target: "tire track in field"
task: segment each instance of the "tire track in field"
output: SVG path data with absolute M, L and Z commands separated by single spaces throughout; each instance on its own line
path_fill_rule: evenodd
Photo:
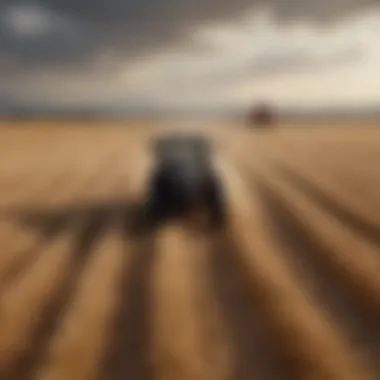
M 0 336 L 0 373 L 4 376 L 17 361 L 24 351 L 28 349 L 35 327 L 39 322 L 39 318 L 51 300 L 56 296 L 60 286 L 63 282 L 71 261 L 72 253 L 71 247 L 72 243 L 71 230 L 68 236 L 66 235 L 58 239 L 50 246 L 42 252 L 40 257 L 27 270 L 23 277 L 16 282 L 1 295 Z
M 344 223 L 348 224 L 356 231 L 361 234 L 367 239 L 380 246 L 380 226 L 361 216 L 358 213 L 355 207 L 340 198 L 336 191 L 328 190 L 323 187 L 324 182 L 319 181 L 315 182 L 311 178 L 307 178 L 304 173 L 294 170 L 283 164 L 275 163 L 273 169 L 273 170 L 284 176 L 292 182 L 300 189 L 324 208 L 328 212 L 334 215 Z
M 101 203 L 95 202 L 96 198 L 103 195 L 111 190 L 115 184 L 111 179 L 108 173 L 113 166 L 113 160 L 109 160 L 103 165 L 94 165 L 92 170 L 84 178 L 82 177 L 78 184 L 76 180 L 70 185 L 58 190 L 50 200 L 43 208 L 35 206 L 24 208 L 19 207 L 12 211 L 7 212 L 9 215 L 25 224 L 28 228 L 40 229 L 40 233 L 44 235 L 47 239 L 52 238 L 60 231 L 66 228 L 69 223 L 78 216 L 83 216 L 90 217 L 92 213 L 94 217 L 102 211 Z M 85 192 L 92 197 L 86 202 L 83 198 Z M 106 170 L 106 177 L 102 174 Z
M 301 223 L 316 247 L 320 248 L 321 254 L 330 265 L 335 268 L 336 274 L 342 277 L 354 293 L 374 312 L 378 314 L 380 309 L 380 280 L 378 274 L 380 270 L 379 248 L 365 240 L 352 229 L 322 210 L 300 191 L 296 190 L 282 180 L 262 172 L 260 177 L 264 182 L 282 202 L 294 219 Z
M 289 173 L 290 171 L 294 174 L 298 173 L 303 178 L 303 182 L 307 181 L 309 184 L 313 184 L 314 190 L 319 189 L 319 194 L 323 193 L 328 195 L 331 200 L 339 207 L 340 211 L 346 211 L 346 217 L 351 217 L 352 220 L 361 220 L 366 223 L 367 228 L 363 228 L 363 232 L 367 229 L 367 232 L 375 235 L 380 229 L 380 221 L 377 216 L 377 212 L 374 212 L 374 206 L 367 202 L 365 198 L 365 193 L 359 194 L 355 194 L 346 187 L 332 180 L 332 177 L 328 175 L 324 172 L 323 167 L 310 163 L 310 159 L 296 159 L 290 154 L 285 151 L 283 147 L 279 147 L 273 155 L 265 157 L 268 161 L 273 162 L 275 166 L 279 167 L 281 171 Z M 356 180 L 360 181 L 360 177 Z
M 7 283 L 17 275 L 25 265 L 35 258 L 38 253 L 44 246 L 44 239 L 37 233 L 33 230 L 23 228 L 19 225 L 10 221 L 9 222 L 0 222 L 0 239 L 1 243 L 0 264 L 0 296 Z
M 294 380 L 285 361 L 277 347 L 276 340 L 272 338 L 265 327 L 265 318 L 259 311 L 259 306 L 252 295 L 249 280 L 243 275 L 244 268 L 236 253 L 236 249 L 226 234 L 221 234 L 212 249 L 209 267 L 210 275 L 213 281 L 213 289 L 226 324 L 226 328 L 230 343 L 230 351 L 232 366 L 230 379 L 239 380 L 253 379 L 266 380 Z
M 45 357 L 52 337 L 60 323 L 60 317 L 67 306 L 76 289 L 76 284 L 80 281 L 83 269 L 93 253 L 92 248 L 96 237 L 101 238 L 104 231 L 104 226 L 107 221 L 102 219 L 90 219 L 83 217 L 75 220 L 50 243 L 55 245 L 58 240 L 69 240 L 60 236 L 67 236 L 71 230 L 72 240 L 72 244 L 70 252 L 71 260 L 67 266 L 66 274 L 59 287 L 55 295 L 46 306 L 40 318 L 39 323 L 35 328 L 32 338 L 33 339 L 27 350 L 19 359 L 7 376 L 7 380 L 21 380 L 33 379 L 33 369 L 37 363 L 41 363 Z
M 273 227 L 274 234 L 282 246 L 287 247 L 287 252 L 299 269 L 304 275 L 305 283 L 299 286 L 308 285 L 319 300 L 322 306 L 333 314 L 347 335 L 352 346 L 358 348 L 371 362 L 380 372 L 379 362 L 380 342 L 380 325 L 377 316 L 367 309 L 360 306 L 361 302 L 339 277 L 324 258 L 320 250 L 309 237 L 309 233 L 305 232 L 304 225 L 296 222 L 286 206 L 282 204 L 281 199 L 269 188 L 258 182 L 257 187 L 270 219 L 270 223 Z
M 313 198 L 309 198 L 299 189 L 293 188 L 275 175 L 267 174 L 263 194 L 264 199 L 269 196 L 276 205 L 277 212 L 281 212 L 281 207 L 287 215 L 287 222 L 283 224 L 282 230 L 294 222 L 295 226 L 297 239 L 292 242 L 293 247 L 297 241 L 305 242 L 308 252 L 314 256 L 312 269 L 309 264 L 309 270 L 319 271 L 318 277 L 325 280 L 320 282 L 321 287 L 325 287 L 324 298 L 329 304 L 330 309 L 335 311 L 342 323 L 346 325 L 356 346 L 361 346 L 376 367 L 380 370 L 379 364 L 380 340 L 380 324 L 378 320 L 379 313 L 380 287 L 378 276 L 380 265 L 380 252 L 379 247 L 362 238 L 360 232 L 348 226 L 340 219 L 329 213 L 328 209 L 318 207 L 318 203 L 313 203 Z M 328 282 L 334 285 L 328 291 Z
M 153 332 L 153 352 L 154 378 L 158 380 L 190 380 L 225 379 L 229 378 L 229 355 L 226 355 L 227 344 L 223 340 L 218 321 L 219 313 L 215 306 L 210 298 L 209 286 L 205 280 L 205 260 L 210 247 L 206 239 L 201 237 L 195 238 L 180 225 L 169 225 L 160 230 L 156 237 L 156 263 L 152 281 L 153 301 Z
M 154 255 L 152 238 L 148 237 L 144 239 L 137 238 L 132 250 L 131 251 L 131 256 L 125 255 L 122 266 L 123 270 L 123 277 L 119 289 L 117 292 L 120 300 L 119 307 L 116 313 L 116 319 L 113 327 L 110 332 L 114 338 L 111 350 L 104 367 L 94 379 L 103 380 L 113 379 L 114 380 L 121 380 L 127 378 L 137 378 L 143 380 L 148 380 L 152 379 L 152 367 L 149 353 L 151 329 L 150 328 L 150 318 L 152 312 L 150 298 L 150 280 L 152 272 Z M 126 238 L 124 251 L 130 247 L 130 241 Z
M 239 259 L 245 264 L 247 276 L 250 280 L 250 285 L 253 293 L 260 305 L 260 312 L 264 313 L 270 331 L 276 338 L 282 350 L 294 372 L 294 377 L 333 379 L 375 379 L 374 373 L 351 348 L 338 327 L 310 294 L 301 289 L 302 277 L 299 277 L 281 251 L 277 249 L 265 226 L 265 220 L 260 218 L 259 204 L 250 204 L 247 192 L 237 176 L 224 182 L 231 186 L 229 193 L 231 203 L 230 208 L 230 227 L 229 236 L 238 249 Z M 253 217 L 250 210 L 254 210 L 256 206 L 256 212 Z
M 39 370 L 35 378 L 39 380 L 78 379 L 88 380 L 93 378 L 99 371 L 110 344 L 109 330 L 113 320 L 118 301 L 116 290 L 121 279 L 122 271 L 123 252 L 121 248 L 121 236 L 115 231 L 111 231 L 101 240 L 83 269 L 81 277 L 78 281 L 77 287 L 63 314 L 60 326 L 58 326 L 50 342 L 45 364 Z
M 6 247 L 9 254 L 0 256 L 0 286 L 5 284 L 18 275 L 22 276 L 22 269 L 30 263 L 36 258 L 49 242 L 50 238 L 53 238 L 60 230 L 65 229 L 70 221 L 60 219 L 54 217 L 49 219 L 43 235 L 37 234 L 28 227 L 21 237 L 21 231 L 18 231 L 20 237 L 14 234 L 10 234 L 4 244 L 13 244 L 15 247 Z M 83 183 L 78 184 L 74 182 L 74 186 L 61 188 L 55 201 L 59 200 L 62 201 L 64 197 L 67 200 L 77 195 L 78 189 L 83 189 L 90 188 L 91 193 L 104 193 L 113 185 L 109 178 L 109 174 L 106 170 L 108 176 L 99 183 L 103 172 L 98 166 L 94 165 L 95 170 L 86 177 Z M 109 160 L 101 169 L 108 169 L 109 166 L 113 167 L 113 160 Z M 98 186 L 91 187 L 94 181 Z M 8 230 L 5 228 L 4 233 Z M 62 197 L 59 199 L 59 194 Z

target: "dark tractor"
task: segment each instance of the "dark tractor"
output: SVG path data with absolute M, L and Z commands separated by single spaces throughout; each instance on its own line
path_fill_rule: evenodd
M 145 205 L 148 219 L 154 223 L 159 223 L 165 220 L 190 217 L 194 215 L 206 215 L 208 221 L 214 226 L 220 226 L 224 219 L 224 199 L 222 185 L 213 167 L 212 158 L 212 145 L 203 135 L 168 134 L 160 137 L 153 141 L 152 147 L 155 158 L 155 166 L 148 184 L 148 191 Z

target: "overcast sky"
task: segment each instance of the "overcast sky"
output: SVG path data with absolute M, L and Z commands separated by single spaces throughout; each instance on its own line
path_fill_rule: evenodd
M 0 94 L 2 99 L 16 99 L 64 104 L 120 104 L 134 102 L 179 105 L 199 104 L 206 105 L 244 105 L 256 100 L 267 99 L 284 106 L 357 105 L 380 102 L 380 8 L 378 0 L 95 0 L 41 0 L 29 1 L 1 0 L 0 7 Z

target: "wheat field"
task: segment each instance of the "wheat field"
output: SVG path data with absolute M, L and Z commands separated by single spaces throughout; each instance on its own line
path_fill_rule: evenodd
M 6 380 L 323 380 L 380 380 L 380 194 L 378 188 L 380 181 L 380 129 L 367 127 L 335 128 L 278 128 L 271 131 L 256 131 L 229 125 L 208 127 L 204 130 L 216 144 L 215 165 L 223 181 L 228 202 L 228 223 L 223 231 L 211 231 L 188 224 L 167 224 L 146 235 L 133 229 L 134 206 L 142 199 L 152 160 L 147 150 L 154 126 L 143 125 L 58 123 L 52 126 L 47 122 L 22 125 L 0 125 L 0 378 Z

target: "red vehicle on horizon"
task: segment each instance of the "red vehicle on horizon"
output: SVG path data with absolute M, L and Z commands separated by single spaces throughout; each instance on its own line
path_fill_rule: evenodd
M 255 127 L 264 128 L 273 127 L 275 123 L 275 117 L 273 108 L 270 104 L 262 102 L 254 106 L 249 110 L 248 115 L 248 124 Z

